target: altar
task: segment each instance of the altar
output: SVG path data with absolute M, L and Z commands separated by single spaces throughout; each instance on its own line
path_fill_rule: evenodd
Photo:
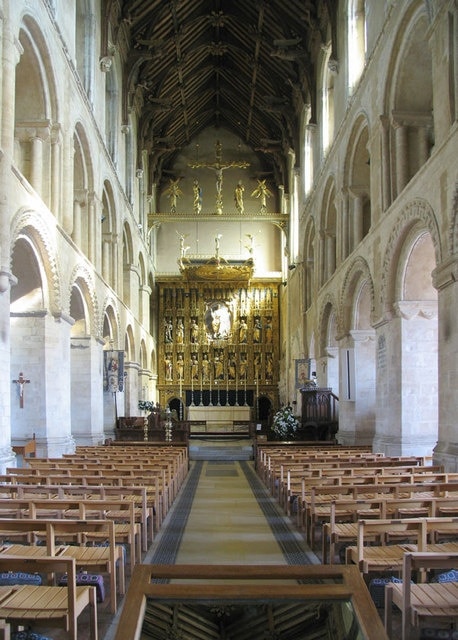
M 187 406 L 187 416 L 189 421 L 205 422 L 206 426 L 205 430 L 211 432 L 232 432 L 237 431 L 239 426 L 241 431 L 246 431 L 246 426 L 251 417 L 251 408 L 248 406 L 210 406 Z

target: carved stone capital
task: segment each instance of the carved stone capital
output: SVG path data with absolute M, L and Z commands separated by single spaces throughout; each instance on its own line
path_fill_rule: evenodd
M 375 341 L 375 329 L 369 329 L 367 330 L 351 330 L 350 335 L 355 343 L 361 343 L 366 342 Z
M 453 256 L 444 261 L 434 269 L 432 274 L 433 284 L 436 289 L 441 290 L 458 282 L 458 256 Z
M 399 301 L 394 304 L 394 309 L 397 317 L 409 320 L 417 316 L 421 316 L 427 319 L 431 319 L 437 315 L 437 301 L 427 301 L 421 300 L 419 301 Z
M 112 66 L 112 57 L 110 56 L 103 56 L 100 60 L 100 70 L 104 73 L 106 73 L 110 71 Z
M 331 74 L 333 75 L 337 75 L 339 71 L 339 64 L 337 60 L 330 58 L 328 62 L 328 68 Z
M 17 284 L 18 281 L 16 277 L 8 271 L 4 270 L 0 270 L 0 293 L 4 293 L 8 290 L 13 286 Z

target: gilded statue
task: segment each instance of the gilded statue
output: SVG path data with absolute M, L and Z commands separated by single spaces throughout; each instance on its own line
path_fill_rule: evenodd
M 266 199 L 272 197 L 272 192 L 268 188 L 266 184 L 266 179 L 262 180 L 258 180 L 258 185 L 254 191 L 252 192 L 251 196 L 259 199 L 260 203 L 260 209 L 261 213 L 266 213 Z
M 244 203 L 243 199 L 244 193 L 244 187 L 242 181 L 240 180 L 237 184 L 234 194 L 235 206 L 238 212 L 242 214 L 244 213 Z
M 208 354 L 204 353 L 203 355 L 201 368 L 202 366 L 202 377 L 203 381 L 208 381 L 210 378 L 210 363 L 208 359 Z
M 198 343 L 199 333 L 199 327 L 196 318 L 192 318 L 191 322 L 190 333 L 190 341 L 193 345 Z
M 175 213 L 177 209 L 177 203 L 178 199 L 184 194 L 179 187 L 180 178 L 174 180 L 170 179 L 168 188 L 165 193 L 170 200 L 170 209 L 171 213 Z
M 248 327 L 245 318 L 241 318 L 239 326 L 239 343 L 246 343 L 247 341 L 247 333 Z
M 202 209 L 202 190 L 197 179 L 195 179 L 193 185 L 193 207 L 194 211 L 196 214 L 200 214 Z

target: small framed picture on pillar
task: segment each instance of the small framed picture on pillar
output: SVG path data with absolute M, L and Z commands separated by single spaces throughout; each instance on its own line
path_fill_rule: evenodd
M 309 366 L 309 359 L 295 359 L 295 388 L 299 389 L 305 386 L 309 380 L 309 374 L 308 376 Z
M 114 392 L 112 393 L 123 391 L 124 387 L 124 351 L 114 350 L 106 350 L 104 353 L 104 390 Z

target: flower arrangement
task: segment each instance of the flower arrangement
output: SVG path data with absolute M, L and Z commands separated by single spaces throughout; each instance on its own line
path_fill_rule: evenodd
M 142 411 L 148 411 L 152 412 L 155 407 L 155 403 L 152 401 L 143 400 L 139 400 L 138 405 L 138 409 Z
M 274 415 L 272 429 L 278 439 L 283 440 L 293 439 L 295 436 L 299 426 L 299 422 L 295 416 L 293 415 L 291 407 L 287 406 L 277 411 Z

